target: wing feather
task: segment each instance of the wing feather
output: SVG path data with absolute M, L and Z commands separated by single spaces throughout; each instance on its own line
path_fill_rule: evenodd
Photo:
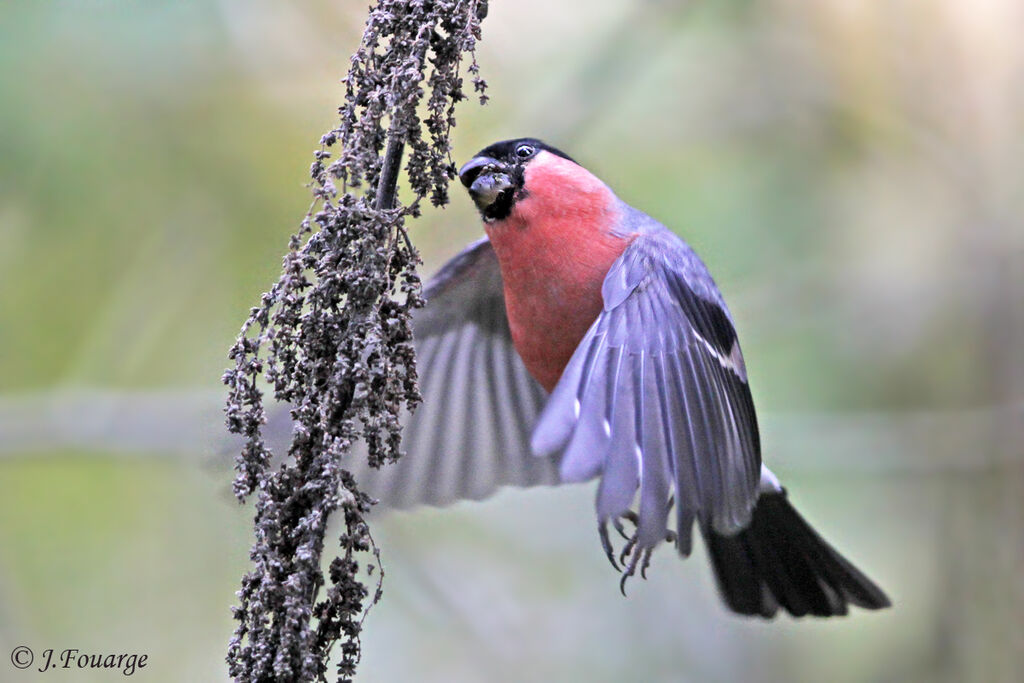
M 637 502 L 640 546 L 651 547 L 665 536 L 670 499 L 674 494 L 677 504 L 676 520 L 679 552 L 690 552 L 692 525 L 696 518 L 721 533 L 734 533 L 749 523 L 760 472 L 760 452 L 753 406 L 731 318 L 702 263 L 678 238 L 664 230 L 640 233 L 610 269 L 601 288 L 605 307 L 570 360 L 541 415 L 530 442 L 537 453 L 564 453 L 561 468 L 563 480 L 578 480 L 600 473 L 596 505 L 600 521 L 623 513 Z
M 530 433 L 546 399 L 545 391 L 529 374 L 513 346 L 504 307 L 503 286 L 496 256 L 486 237 L 474 243 L 446 264 L 425 287 L 426 306 L 415 313 L 413 320 L 422 402 L 416 410 L 403 416 L 403 448 L 406 454 L 396 463 L 373 471 L 359 452 L 347 463 L 365 489 L 387 507 L 404 508 L 422 504 L 445 505 L 464 499 L 481 499 L 504 485 L 529 486 L 558 483 L 558 464 L 555 458 L 534 458 L 530 450 Z

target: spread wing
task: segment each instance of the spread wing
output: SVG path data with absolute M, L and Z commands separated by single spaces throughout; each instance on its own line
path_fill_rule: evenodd
M 563 481 L 579 481 L 601 474 L 596 509 L 602 522 L 629 510 L 639 489 L 638 528 L 640 546 L 652 547 L 665 538 L 671 496 L 675 496 L 680 552 L 689 553 L 693 518 L 723 533 L 734 533 L 748 524 L 760 474 L 760 445 L 754 409 L 734 328 L 720 294 L 700 260 L 680 239 L 663 229 L 637 236 L 607 274 L 602 289 L 604 308 L 575 352 L 553 392 L 533 434 L 532 448 L 540 456 L 564 451 L 560 470 Z
M 557 460 L 531 457 L 528 438 L 547 397 L 543 389 L 528 373 L 512 343 L 505 310 L 502 282 L 497 258 L 487 238 L 475 242 L 441 268 L 425 289 L 426 306 L 414 314 L 414 331 L 422 404 L 403 420 L 403 458 L 378 470 L 369 468 L 360 453 L 352 459 L 353 474 L 366 491 L 389 507 L 408 507 L 418 504 L 443 505 L 462 499 L 481 499 L 504 485 L 527 486 L 558 483 Z

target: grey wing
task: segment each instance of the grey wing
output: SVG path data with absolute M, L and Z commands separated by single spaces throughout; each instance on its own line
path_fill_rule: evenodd
M 760 448 L 755 414 L 741 355 L 729 314 L 702 262 L 677 238 L 666 231 L 638 236 L 611 268 L 603 283 L 604 308 L 570 360 L 533 433 L 533 452 L 544 455 L 562 452 L 561 475 L 564 481 L 578 481 L 601 474 L 596 509 L 601 522 L 629 510 L 639 489 L 639 544 L 650 548 L 665 538 L 671 496 L 675 495 L 679 551 L 689 554 L 694 517 L 723 533 L 733 533 L 748 525 L 760 474 Z
M 527 486 L 558 483 L 557 461 L 552 458 L 535 458 L 530 454 L 529 435 L 546 399 L 546 392 L 529 374 L 513 346 L 505 310 L 500 270 L 491 243 L 485 238 L 475 242 L 446 264 L 425 287 L 426 306 L 414 314 L 414 331 L 422 404 L 405 417 L 402 446 L 406 454 L 395 463 L 376 470 L 368 467 L 360 452 L 349 463 L 360 486 L 386 506 L 402 508 L 419 504 L 444 505 L 463 499 L 481 499 L 504 485 Z

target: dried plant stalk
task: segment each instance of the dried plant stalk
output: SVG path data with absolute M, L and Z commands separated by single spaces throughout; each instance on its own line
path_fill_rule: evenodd
M 381 566 L 365 517 L 373 503 L 340 463 L 357 438 L 365 439 L 370 464 L 379 467 L 400 457 L 400 411 L 419 402 L 409 313 L 421 304 L 418 256 L 405 231 L 405 218 L 418 216 L 425 197 L 436 207 L 448 203 L 447 185 L 454 175 L 449 138 L 456 103 L 465 97 L 459 67 L 467 54 L 474 89 L 486 100 L 474 55 L 487 0 L 378 0 L 371 10 L 360 46 L 352 57 L 338 126 L 323 136 L 310 170 L 313 204 L 289 244 L 281 276 L 252 311 L 229 355 L 235 364 L 222 378 L 230 390 L 226 410 L 228 430 L 246 438 L 236 462 L 235 495 L 242 501 L 255 492 L 255 541 L 251 552 L 252 568 L 243 579 L 234 615 L 238 623 L 227 657 L 231 677 L 238 682 L 326 680 L 333 645 L 341 641 L 338 681 L 351 681 L 360 658 L 360 634 L 368 590 L 359 577 L 360 561 L 370 573 Z M 273 469 L 261 431 L 265 421 L 264 388 L 269 383 L 275 399 L 292 405 L 293 438 L 283 465 Z M 343 519 L 340 551 L 324 576 L 321 559 L 328 520 L 339 508 Z M 406 170 L 412 199 L 406 206 L 397 201 L 397 180 L 404 149 L 408 155 Z M 369 604 L 380 598 L 380 583 Z

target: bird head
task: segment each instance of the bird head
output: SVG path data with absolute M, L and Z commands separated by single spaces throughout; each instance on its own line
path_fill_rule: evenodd
M 534 138 L 520 138 L 495 143 L 482 150 L 463 166 L 459 172 L 460 180 L 467 189 L 485 222 L 501 221 L 508 217 L 517 203 L 536 189 L 529 186 L 528 169 L 559 164 L 569 164 L 582 171 L 568 155 Z

